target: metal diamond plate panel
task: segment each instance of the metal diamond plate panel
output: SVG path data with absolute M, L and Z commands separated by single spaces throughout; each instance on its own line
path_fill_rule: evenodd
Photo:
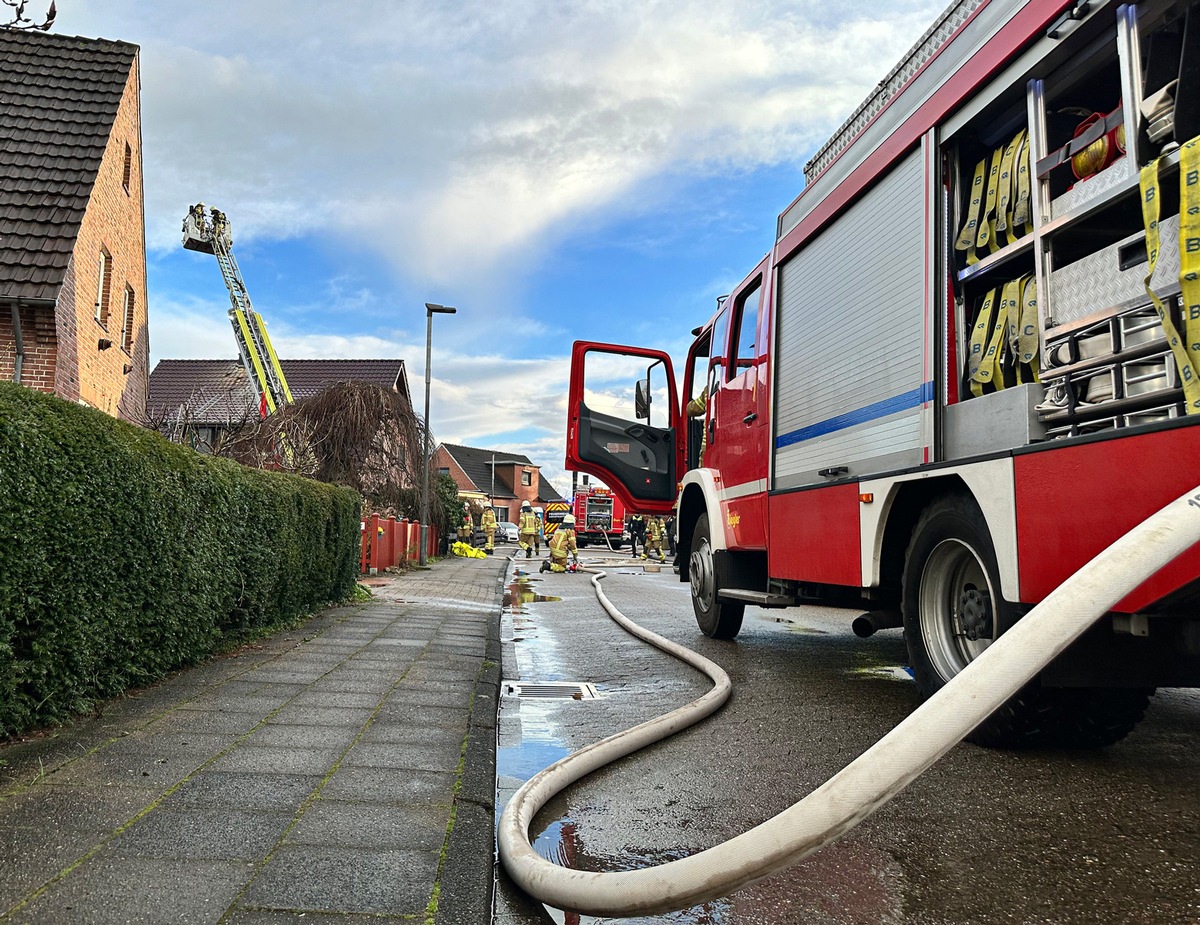
M 1064 194 L 1053 200 L 1051 207 L 1052 218 L 1058 218 L 1077 209 L 1093 199 L 1106 193 L 1119 186 L 1135 181 L 1136 172 L 1132 157 L 1122 157 L 1105 170 L 1094 176 L 1078 182 Z
M 1143 240 L 1139 233 L 1051 273 L 1050 302 L 1048 309 L 1054 324 L 1062 324 L 1084 318 L 1098 311 L 1148 301 L 1143 282 L 1149 265 L 1143 262 L 1122 271 L 1119 264 L 1119 252 L 1122 247 Z M 1155 292 L 1165 292 L 1177 285 L 1180 263 L 1178 245 L 1179 216 L 1172 216 L 1162 221 L 1160 227 L 1162 250 L 1153 281 Z

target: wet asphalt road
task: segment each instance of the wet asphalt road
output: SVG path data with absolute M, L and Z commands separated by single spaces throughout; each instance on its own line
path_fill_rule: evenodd
M 1200 691 L 1160 691 L 1143 723 L 1126 741 L 1100 752 L 999 752 L 961 743 L 916 782 L 838 843 L 799 865 L 723 899 L 670 915 L 621 922 L 752 923 L 955 925 L 961 923 L 1200 924 Z M 768 611 L 749 607 L 742 632 L 733 643 L 709 641 L 695 627 L 687 587 L 670 571 L 647 575 L 618 558 L 607 568 L 606 593 L 628 617 L 721 663 L 734 682 L 734 695 L 720 712 L 696 727 L 589 777 L 555 799 L 534 822 L 539 852 L 588 871 L 640 867 L 690 854 L 738 834 L 798 801 L 868 747 L 917 706 L 915 688 L 900 677 L 906 654 L 898 629 L 861 641 L 850 632 L 850 612 L 813 608 Z M 498 807 L 520 782 L 568 751 L 679 706 L 706 690 L 707 679 L 623 632 L 598 606 L 587 575 L 533 575 L 529 588 L 562 601 L 515 602 L 504 616 L 505 678 L 594 683 L 599 699 L 501 698 L 498 752 Z M 565 914 L 530 903 L 500 875 L 495 920 L 498 925 L 524 925 L 552 921 L 583 925 L 607 920 Z

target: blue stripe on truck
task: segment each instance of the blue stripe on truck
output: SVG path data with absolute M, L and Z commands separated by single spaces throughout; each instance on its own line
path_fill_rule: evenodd
M 832 433 L 920 406 L 934 399 L 934 382 L 927 382 L 918 388 L 843 414 L 801 428 L 775 438 L 775 446 L 777 450 L 820 436 Z

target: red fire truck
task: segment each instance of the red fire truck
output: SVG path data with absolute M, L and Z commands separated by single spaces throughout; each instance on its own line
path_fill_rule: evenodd
M 585 342 L 574 344 L 565 464 L 603 479 L 631 508 L 664 514 L 678 505 L 679 578 L 690 583 L 696 618 L 705 634 L 726 640 L 738 634 L 746 604 L 773 608 L 815 602 L 856 608 L 859 635 L 902 625 L 916 684 L 928 697 L 1082 564 L 1200 479 L 1200 351 L 1200 147 L 1200 65 L 1200 4 L 961 0 L 951 7 L 806 166 L 806 189 L 778 218 L 774 248 L 696 332 L 679 382 L 670 357 L 660 350 Z M 1200 686 L 1200 550 L 1193 548 L 1144 583 L 975 732 L 975 741 L 990 745 L 1099 747 L 1117 741 L 1136 726 L 1157 686 Z
M 621 547 L 624 528 L 624 507 L 619 497 L 607 488 L 591 487 L 576 490 L 573 501 L 577 546 L 585 546 L 590 542 L 610 546 L 614 549 Z

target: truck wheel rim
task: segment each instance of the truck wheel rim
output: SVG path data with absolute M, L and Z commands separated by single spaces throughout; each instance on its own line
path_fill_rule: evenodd
M 980 606 L 990 607 L 995 598 L 982 561 L 973 548 L 963 540 L 949 539 L 941 542 L 930 553 L 921 576 L 919 607 L 921 635 L 929 658 L 939 675 L 946 680 L 952 678 L 990 645 L 994 631 L 975 639 L 970 639 L 964 626 L 964 613 L 969 610 L 973 619 L 977 620 Z
M 689 568 L 691 591 L 694 599 L 700 602 L 705 609 L 710 607 L 715 595 L 715 583 L 711 548 L 705 538 L 698 545 L 689 558 Z

